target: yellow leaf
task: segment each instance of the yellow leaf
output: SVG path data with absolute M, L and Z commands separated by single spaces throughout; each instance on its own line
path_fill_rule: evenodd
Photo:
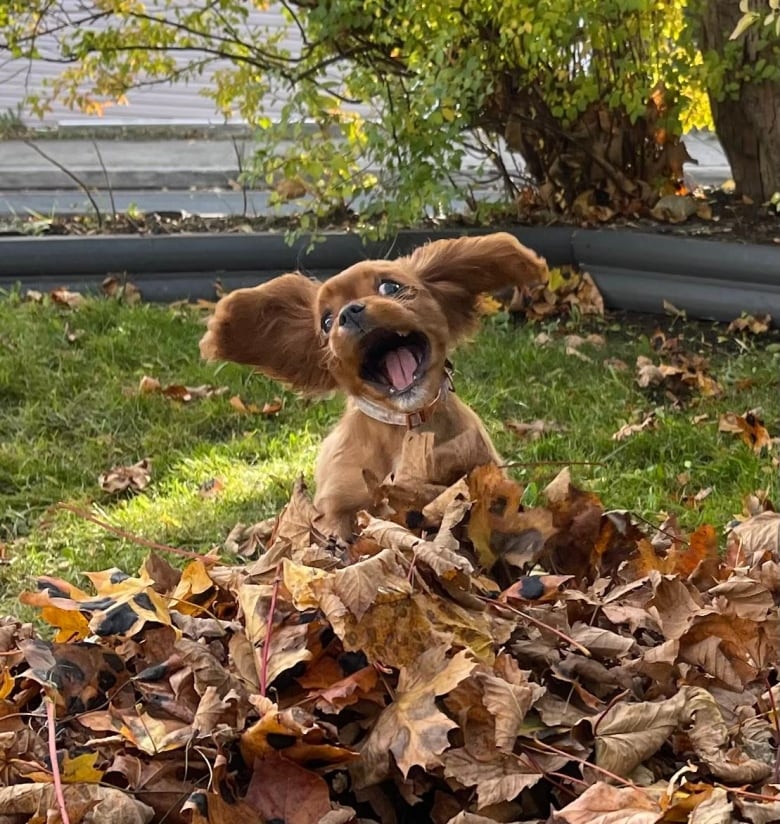
M 54 638 L 55 643 L 65 643 L 84 639 L 90 634 L 89 623 L 86 617 L 81 613 L 75 610 L 62 609 L 55 606 L 44 606 L 41 610 L 41 619 L 58 630 Z
M 61 776 L 64 783 L 76 784 L 77 783 L 86 783 L 91 784 L 98 783 L 103 779 L 104 771 L 94 768 L 98 757 L 98 753 L 86 753 L 72 758 L 66 752 L 61 767 Z
M 2 681 L 0 684 L 0 700 L 6 699 L 13 689 L 15 684 L 15 679 L 11 674 L 9 668 L 5 667 L 2 674 Z
M 175 608 L 179 612 L 190 615 L 196 615 L 206 610 L 214 597 L 214 584 L 208 574 L 204 563 L 198 559 L 188 564 L 182 572 L 181 578 L 172 595 Z
M 485 294 L 479 296 L 477 304 L 477 310 L 480 315 L 486 317 L 493 316 L 502 310 L 502 304 L 492 296 Z

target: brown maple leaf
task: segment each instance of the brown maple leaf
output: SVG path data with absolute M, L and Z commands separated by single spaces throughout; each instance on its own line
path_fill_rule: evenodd
M 475 663 L 464 650 L 448 659 L 448 646 L 440 645 L 428 650 L 419 658 L 414 667 L 401 667 L 394 700 L 380 715 L 361 749 L 361 762 L 357 767 L 357 786 L 365 786 L 379 782 L 390 774 L 390 753 L 405 778 L 414 765 L 428 770 L 442 763 L 440 756 L 449 747 L 448 732 L 458 725 L 436 708 L 435 698 L 449 692 L 473 671 Z

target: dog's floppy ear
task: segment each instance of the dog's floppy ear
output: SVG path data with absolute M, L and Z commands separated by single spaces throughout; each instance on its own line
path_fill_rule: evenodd
M 532 286 L 544 281 L 548 268 L 543 258 L 524 246 L 512 234 L 500 232 L 489 235 L 435 241 L 415 250 L 408 259 L 416 274 L 433 294 L 447 317 L 451 338 L 456 339 L 473 330 L 477 321 L 477 298 L 481 293 L 494 291 L 509 286 Z
M 301 274 L 286 274 L 258 287 L 235 290 L 220 300 L 200 344 L 201 355 L 208 360 L 226 360 L 257 367 L 261 372 L 306 393 L 323 393 L 335 388 L 335 383 L 326 366 L 326 350 L 316 331 L 315 304 L 318 285 Z

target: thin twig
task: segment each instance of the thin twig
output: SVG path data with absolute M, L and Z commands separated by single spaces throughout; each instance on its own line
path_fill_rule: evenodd
M 617 693 L 599 716 L 593 727 L 593 736 L 597 734 L 599 726 L 609 711 L 628 694 L 628 690 L 624 690 L 624 691 Z
M 542 752 L 551 752 L 588 767 L 610 778 L 627 787 L 642 791 L 642 788 L 638 786 L 633 782 L 606 769 L 564 750 L 557 748 L 552 745 L 537 739 L 533 739 L 533 745 L 538 746 Z M 530 744 L 525 743 L 521 743 L 521 747 L 533 749 Z
M 281 581 L 281 564 L 277 564 L 272 590 L 271 598 L 267 620 L 267 624 L 262 653 L 261 664 L 259 675 L 259 685 L 260 695 L 265 697 L 267 689 L 268 659 L 269 660 L 273 626 L 273 622 L 279 588 Z
M 641 516 L 632 510 L 628 510 L 631 516 L 649 526 L 653 527 L 658 532 L 686 546 L 690 546 L 690 542 L 678 535 L 676 535 L 663 529 L 651 521 Z
M 113 191 L 107 169 L 104 163 L 97 141 L 93 139 L 92 144 L 98 159 L 101 169 L 103 173 L 110 202 L 112 215 L 115 219 L 117 216 L 117 211 Z
M 61 171 L 73 181 L 75 182 L 89 200 L 95 212 L 97 222 L 99 228 L 103 229 L 103 216 L 95 199 L 84 182 L 57 160 L 45 152 L 38 146 L 30 140 L 24 139 L 24 144 L 31 148 L 42 157 Z
M 591 659 L 592 655 L 587 648 L 572 638 L 561 631 L 526 613 L 504 602 L 499 602 L 485 596 L 476 595 L 476 597 L 488 605 L 498 608 L 505 609 L 525 619 L 539 628 L 550 632 L 557 636 L 578 650 L 584 655 Z
M 541 765 L 531 752 L 525 752 L 521 754 L 539 774 L 544 776 L 550 784 L 563 794 L 574 797 L 577 795 L 569 788 L 565 787 L 563 783 L 557 780 L 560 777 L 579 782 L 585 788 L 587 788 L 587 783 L 580 779 L 576 779 L 554 771 L 545 771 Z M 515 757 L 519 760 L 521 756 L 517 755 Z
M 498 468 L 528 467 L 545 466 L 556 466 L 560 465 L 567 466 L 606 466 L 605 462 L 595 461 L 575 461 L 553 460 L 542 460 L 529 462 L 512 461 L 500 464 Z
M 118 528 L 98 518 L 86 511 L 65 503 L 59 503 L 56 508 L 71 512 L 81 518 L 97 525 L 109 532 L 128 541 L 156 550 L 173 554 L 191 560 L 199 560 L 206 564 L 214 564 L 219 563 L 219 558 L 205 555 L 158 543 Z
M 769 682 L 768 677 L 764 677 L 768 693 L 768 698 L 772 712 L 772 716 L 774 721 L 775 733 L 775 738 L 776 742 L 780 741 L 780 717 L 778 717 L 778 709 L 772 690 L 772 686 Z M 773 776 L 775 784 L 780 782 L 780 747 L 777 747 L 776 751 Z
M 242 197 L 242 216 L 246 219 L 248 211 L 247 185 L 243 177 L 244 168 L 243 167 L 243 155 L 238 146 L 235 136 L 231 136 L 231 140 L 236 158 L 238 172 L 237 181 L 241 187 Z
M 732 793 L 753 800 L 777 803 L 778 801 L 778 796 L 771 796 L 764 794 L 756 793 L 734 787 L 715 784 L 714 786 L 722 789 L 729 793 Z
M 46 707 L 48 734 L 48 745 L 55 795 L 63 824 L 71 824 L 66 806 L 62 784 L 56 745 L 56 722 L 54 702 L 47 695 L 44 700 Z

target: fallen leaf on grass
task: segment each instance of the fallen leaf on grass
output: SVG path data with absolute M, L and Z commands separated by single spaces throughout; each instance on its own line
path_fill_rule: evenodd
M 114 275 L 110 275 L 103 280 L 101 287 L 103 292 L 106 297 L 112 298 L 120 300 L 129 305 L 134 305 L 140 303 L 142 299 L 141 293 L 137 286 L 123 278 Z
M 583 345 L 590 345 L 596 347 L 603 347 L 606 342 L 604 336 L 596 333 L 591 333 L 585 337 L 575 334 L 569 334 L 564 337 L 564 341 L 567 351 L 570 349 L 577 349 Z
M 695 391 L 706 397 L 717 397 L 723 394 L 723 390 L 719 383 L 709 374 L 709 365 L 705 359 L 697 356 L 687 357 L 679 355 L 676 364 L 661 363 L 657 365 L 645 356 L 639 356 L 636 363 L 637 375 L 637 383 L 640 388 L 659 387 L 666 389 L 677 401 Z
M 640 423 L 623 425 L 617 432 L 612 435 L 612 439 L 619 442 L 629 437 L 642 431 L 649 430 L 657 428 L 657 419 L 655 413 L 651 411 Z
M 681 499 L 682 503 L 689 507 L 694 508 L 701 504 L 705 499 L 711 495 L 713 491 L 713 487 L 706 487 L 697 491 L 696 493 L 683 495 Z
M 150 459 L 146 458 L 130 466 L 116 466 L 101 474 L 97 480 L 103 490 L 111 494 L 123 492 L 129 489 L 135 491 L 141 491 L 147 487 L 151 480 L 151 474 L 152 468 Z
M 282 401 L 279 397 L 275 397 L 271 402 L 265 402 L 262 407 L 252 403 L 247 404 L 237 395 L 230 398 L 229 403 L 239 414 L 254 415 L 260 415 L 270 417 L 279 413 L 283 407 Z
M 155 394 L 161 394 L 171 399 L 185 403 L 197 400 L 221 395 L 228 391 L 228 387 L 216 387 L 208 385 L 203 385 L 192 387 L 174 384 L 163 387 L 158 379 L 145 375 L 140 379 L 138 390 L 140 395 Z
M 198 490 L 199 497 L 208 498 L 212 498 L 217 497 L 224 488 L 224 482 L 217 478 L 210 478 L 199 485 Z
M 504 425 L 506 429 L 519 438 L 534 441 L 539 440 L 543 435 L 565 431 L 565 427 L 554 422 L 537 419 L 529 423 L 512 420 L 505 421 Z
M 628 371 L 629 367 L 627 363 L 621 359 L 615 358 L 604 359 L 603 364 L 605 368 L 612 369 L 618 372 Z
M 52 290 L 49 294 L 54 303 L 63 306 L 73 309 L 79 308 L 83 304 L 85 300 L 84 296 L 79 293 L 71 291 L 64 287 L 60 287 Z
M 724 432 L 738 434 L 746 445 L 758 454 L 765 448 L 770 448 L 771 440 L 768 431 L 761 420 L 754 411 L 748 411 L 742 416 L 732 413 L 725 413 L 720 416 L 718 424 L 718 432 Z
M 727 333 L 746 332 L 755 335 L 766 333 L 769 329 L 773 320 L 769 314 L 755 316 L 747 314 L 743 314 L 731 322 L 727 329 Z

